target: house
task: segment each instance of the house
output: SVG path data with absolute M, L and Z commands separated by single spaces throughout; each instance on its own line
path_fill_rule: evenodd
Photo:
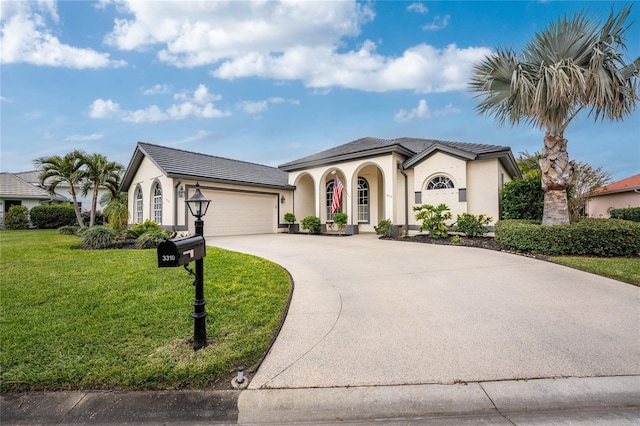
M 610 217 L 608 210 L 611 208 L 617 208 L 640 207 L 640 174 L 639 174 L 605 185 L 592 191 L 587 201 L 586 212 L 588 217 L 599 218 L 599 217 L 608 218 Z
M 4 172 L 0 174 L 0 224 L 4 225 L 4 215 L 8 212 L 10 207 L 14 205 L 22 205 L 26 207 L 30 210 L 34 207 L 40 205 L 63 203 L 67 200 L 64 197 L 54 196 L 42 188 L 26 181 L 17 174 Z
M 309 215 L 318 216 L 324 225 L 333 228 L 332 217 L 333 186 L 337 177 L 344 186 L 340 209 L 348 215 L 347 233 L 374 232 L 374 228 L 381 220 L 390 219 L 394 225 L 415 229 L 420 228 L 412 210 L 414 205 L 445 203 L 450 209 L 454 218 L 460 213 L 489 214 L 496 222 L 500 213 L 499 193 L 505 183 L 520 175 L 516 162 L 509 147 L 501 146 L 411 138 L 381 139 L 366 137 L 281 165 L 277 168 L 139 142 L 123 178 L 121 189 L 129 192 L 129 204 L 133 223 L 151 219 L 168 228 L 193 231 L 193 227 L 184 200 L 191 196 L 198 181 L 204 195 L 213 201 L 205 217 L 205 236 L 265 233 L 273 233 L 285 228 L 284 213 L 293 212 L 299 221 Z

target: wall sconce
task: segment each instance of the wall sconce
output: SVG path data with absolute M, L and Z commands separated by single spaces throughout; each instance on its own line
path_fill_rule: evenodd
M 285 198 L 283 194 L 280 199 L 281 204 L 284 204 L 285 202 Z
M 178 191 L 178 197 L 180 198 L 184 198 L 185 193 L 184 186 L 181 186 Z

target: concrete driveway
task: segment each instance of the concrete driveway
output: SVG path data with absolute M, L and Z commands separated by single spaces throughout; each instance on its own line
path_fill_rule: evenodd
M 270 352 L 250 383 L 249 389 L 284 388 L 314 388 L 498 381 L 536 378 L 626 376 L 640 375 L 640 288 L 627 284 L 531 258 L 481 249 L 379 240 L 375 235 L 336 237 L 278 234 L 267 235 L 207 238 L 207 244 L 269 259 L 285 267 L 293 276 L 295 287 L 291 306 L 282 330 Z

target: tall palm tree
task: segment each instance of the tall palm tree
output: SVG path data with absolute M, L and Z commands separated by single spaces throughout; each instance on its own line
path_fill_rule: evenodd
M 92 190 L 92 203 L 90 215 L 90 227 L 94 225 L 97 208 L 99 187 L 107 187 L 113 194 L 119 183 L 121 172 L 125 169 L 122 165 L 116 162 L 110 161 L 102 154 L 83 155 L 83 161 L 86 167 L 84 175 L 83 196 Z
M 620 120 L 632 112 L 638 100 L 637 74 L 640 67 L 640 56 L 628 65 L 623 58 L 625 36 L 629 26 L 625 23 L 631 12 L 631 5 L 616 13 L 612 10 L 606 21 L 602 24 L 587 17 L 585 13 L 578 13 L 572 17 L 563 16 L 536 35 L 519 54 L 510 49 L 501 49 L 475 66 L 470 84 L 471 90 L 479 92 L 478 96 L 484 98 L 476 108 L 480 113 L 491 115 L 502 124 L 508 121 L 511 125 L 526 122 L 546 131 L 540 164 L 542 172 L 542 187 L 545 193 L 544 204 L 543 225 L 568 224 L 567 190 L 572 180 L 573 166 L 569 159 L 564 131 L 580 111 L 586 108 L 595 119 Z
M 79 226 L 84 227 L 83 220 L 77 200 L 76 186 L 80 185 L 83 179 L 84 173 L 83 169 L 85 152 L 78 150 L 74 150 L 61 157 L 57 155 L 46 157 L 41 157 L 34 160 L 35 165 L 42 170 L 39 176 L 41 186 L 54 196 L 57 185 L 64 182 L 69 183 L 69 189 Z

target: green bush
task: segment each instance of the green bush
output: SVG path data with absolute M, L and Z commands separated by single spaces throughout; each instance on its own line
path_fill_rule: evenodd
M 453 228 L 458 232 L 463 232 L 466 236 L 471 237 L 487 234 L 489 230 L 485 227 L 492 221 L 492 218 L 484 214 L 476 215 L 464 213 L 457 216 L 457 220 Z
M 291 224 L 295 222 L 296 221 L 296 217 L 295 214 L 291 213 L 287 213 L 284 215 L 284 219 L 286 223 L 287 222 Z
M 341 212 L 339 213 L 335 213 L 333 216 L 333 222 L 339 226 L 341 228 L 346 224 L 348 220 L 348 215 L 345 213 Z
M 157 248 L 159 244 L 169 238 L 171 234 L 170 232 L 162 229 L 157 230 L 153 229 L 146 232 L 140 236 L 136 240 L 136 248 L 143 249 L 148 249 Z
M 549 255 L 584 255 L 608 257 L 634 257 L 640 255 L 640 224 L 617 219 L 585 219 L 574 224 L 553 226 L 541 226 L 538 222 L 509 220 L 499 221 L 495 227 L 495 241 L 502 246 L 512 249 Z
M 48 205 L 36 206 L 31 209 L 30 216 L 32 224 L 39 229 L 56 229 L 65 226 L 76 226 L 78 223 L 74 207 L 69 204 L 55 204 L 53 205 Z
M 446 227 L 445 220 L 451 219 L 452 214 L 448 211 L 449 209 L 445 204 L 441 204 L 436 207 L 428 204 L 418 206 L 414 206 L 412 210 L 416 211 L 415 218 L 422 221 L 420 229 L 423 230 L 427 230 L 431 238 L 443 238 L 448 236 L 447 225 Z
M 62 235 L 77 235 L 77 233 L 80 228 L 79 226 L 63 226 L 58 228 L 58 233 Z
M 108 223 L 107 218 L 102 212 L 98 211 L 97 210 L 95 216 L 94 221 L 94 225 L 104 225 Z M 85 212 L 81 212 L 81 215 L 85 224 L 89 224 L 90 222 L 90 212 L 88 211 L 83 211 Z
M 320 233 L 321 229 L 321 223 L 319 218 L 315 216 L 308 216 L 303 219 L 301 223 L 303 229 L 307 230 L 312 234 L 316 234 Z
M 630 208 L 610 209 L 609 212 L 612 219 L 618 219 L 627 220 L 635 222 L 640 222 L 640 207 L 632 207 Z
M 100 249 L 117 248 L 120 246 L 121 240 L 115 230 L 111 227 L 100 225 L 85 228 L 79 233 L 82 241 L 82 247 L 88 249 Z
M 379 222 L 378 226 L 374 226 L 374 229 L 377 235 L 379 235 L 383 237 L 390 237 L 392 232 L 392 227 L 393 227 L 392 223 L 390 219 L 388 219 Z
M 543 215 L 544 197 L 544 193 L 541 187 L 541 179 L 539 175 L 535 175 L 524 179 L 515 179 L 505 184 L 501 192 L 502 214 L 502 219 L 542 220 Z
M 4 225 L 6 229 L 11 230 L 15 230 L 28 229 L 29 225 L 29 219 L 28 210 L 26 206 L 18 205 L 12 205 L 9 209 L 4 218 Z
M 150 231 L 160 231 L 162 230 L 161 226 L 157 223 L 150 220 L 146 220 L 142 223 L 135 223 L 132 227 L 128 229 L 126 234 L 128 238 L 136 239 L 142 235 Z

